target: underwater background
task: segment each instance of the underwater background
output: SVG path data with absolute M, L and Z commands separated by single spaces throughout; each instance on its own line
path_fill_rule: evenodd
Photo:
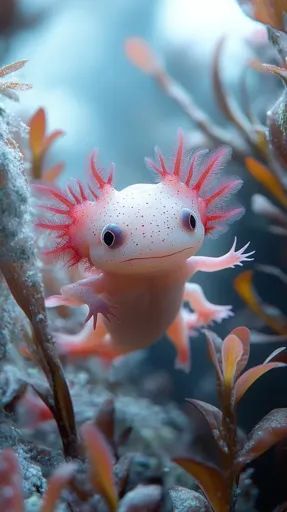
M 0 117 L 0 442 L 0 509 L 7 512 L 90 511 L 275 511 L 287 511 L 287 398 L 286 360 L 287 326 L 286 285 L 287 187 L 286 183 L 287 145 L 286 91 L 287 75 L 286 0 L 53 0 L 0 0 Z M 99 150 L 101 165 L 106 169 L 112 161 L 116 163 L 115 182 L 117 190 L 135 183 L 151 183 L 155 178 L 143 161 L 159 145 L 164 155 L 173 157 L 180 128 L 184 134 L 188 158 L 195 149 L 230 145 L 233 155 L 224 172 L 244 180 L 237 197 L 246 214 L 218 238 L 207 238 L 199 254 L 215 257 L 227 253 L 236 237 L 240 248 L 249 242 L 255 259 L 223 272 L 197 274 L 194 279 L 213 304 L 231 304 L 234 316 L 191 333 L 191 372 L 175 368 L 175 350 L 166 335 L 148 348 L 136 350 L 111 362 L 83 352 L 74 357 L 54 346 L 53 332 L 78 333 L 83 328 L 85 316 L 81 308 L 45 308 L 44 297 L 59 293 L 60 287 L 82 277 L 83 269 L 45 260 L 41 251 L 49 242 L 34 227 L 38 215 L 34 184 L 64 187 L 70 179 L 87 180 L 91 150 Z M 250 330 L 233 331 L 241 325 Z

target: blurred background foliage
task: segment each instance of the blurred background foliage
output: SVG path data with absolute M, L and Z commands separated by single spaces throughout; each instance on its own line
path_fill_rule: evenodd
M 266 114 L 282 92 L 280 80 L 269 73 L 262 73 L 258 61 L 279 65 L 274 48 L 269 45 L 265 26 L 244 14 L 238 3 L 249 9 L 248 14 L 280 30 L 283 21 L 268 11 L 268 2 L 259 3 L 230 0 L 83 0 L 0 0 L 0 65 L 26 58 L 30 61 L 20 73 L 22 81 L 33 83 L 33 89 L 25 93 L 13 109 L 25 122 L 29 122 L 39 107 L 45 108 L 48 135 L 55 130 L 63 130 L 66 135 L 56 137 L 45 157 L 45 168 L 58 172 L 53 166 L 65 164 L 58 180 L 61 184 L 71 177 L 84 177 L 87 170 L 87 157 L 93 148 L 99 148 L 101 160 L 106 167 L 113 160 L 116 164 L 116 185 L 120 188 L 136 182 L 149 181 L 153 178 L 144 165 L 144 157 L 152 153 L 154 145 L 159 145 L 165 154 L 172 154 L 178 127 L 182 127 L 188 135 L 190 147 L 212 146 L 214 141 L 207 137 L 173 99 L 168 97 L 150 76 L 139 71 L 127 56 L 125 45 L 128 38 L 139 37 L 144 39 L 168 73 L 190 93 L 197 106 L 219 127 L 227 132 L 236 145 L 241 143 L 240 135 L 218 104 L 212 76 L 219 39 L 226 36 L 220 48 L 220 74 L 227 95 L 233 98 L 246 116 L 252 118 L 259 130 L 266 124 Z M 236 316 L 216 329 L 223 337 L 235 325 L 245 324 L 257 333 L 251 355 L 251 364 L 268 355 L 270 348 L 265 341 L 275 334 L 282 334 L 281 342 L 285 340 L 286 288 L 286 239 L 275 235 L 265 218 L 266 210 L 258 207 L 254 194 L 264 193 L 262 186 L 248 171 L 244 158 L 263 155 L 248 144 L 242 148 L 244 157 L 234 158 L 230 166 L 231 174 L 238 174 L 245 181 L 239 199 L 246 209 L 245 217 L 220 239 L 207 241 L 201 252 L 215 256 L 228 250 L 236 234 L 243 245 L 249 240 L 256 251 L 256 271 L 248 288 L 248 299 L 254 284 L 262 300 L 263 308 L 283 329 L 266 328 L 266 321 L 248 307 L 234 288 L 233 272 L 195 278 L 202 284 L 210 300 L 224 304 L 232 303 Z M 147 377 L 151 367 L 172 374 L 172 396 L 181 403 L 187 395 L 213 401 L 216 394 L 203 336 L 192 339 L 194 364 L 191 374 L 187 376 L 173 370 L 174 352 L 163 340 L 149 350 L 141 367 L 143 381 L 150 388 Z M 257 384 L 239 409 L 240 424 L 247 429 L 272 408 L 286 405 L 287 385 L 277 376 L 280 372 L 268 375 Z M 131 372 L 130 378 L 135 384 L 137 377 Z M 261 11 L 263 3 L 267 10 Z M 167 382 L 163 379 L 163 390 Z M 264 400 L 257 399 L 264 394 Z

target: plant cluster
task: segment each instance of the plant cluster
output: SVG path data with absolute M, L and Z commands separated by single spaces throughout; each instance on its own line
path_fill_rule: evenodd
M 222 341 L 213 332 L 207 332 L 208 352 L 216 373 L 218 396 L 220 408 L 204 402 L 192 399 L 187 402 L 198 411 L 207 422 L 210 430 L 210 435 L 216 443 L 219 455 L 218 460 L 214 463 L 201 460 L 192 456 L 174 459 L 174 460 L 193 476 L 198 482 L 214 512 L 228 512 L 236 509 L 236 504 L 239 493 L 239 487 L 240 475 L 248 464 L 261 455 L 275 444 L 286 437 L 287 431 L 287 408 L 276 409 L 267 414 L 253 429 L 247 436 L 239 435 L 236 414 L 237 405 L 252 385 L 263 375 L 272 369 L 281 367 L 285 364 L 275 360 L 285 348 L 277 349 L 261 364 L 244 371 L 249 358 L 250 346 L 250 333 L 246 327 L 237 327 Z

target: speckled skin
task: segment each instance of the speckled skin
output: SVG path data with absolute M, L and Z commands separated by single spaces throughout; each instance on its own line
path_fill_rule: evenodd
M 68 187 L 68 195 L 47 188 L 49 194 L 68 209 L 46 207 L 49 211 L 68 218 L 69 222 L 53 225 L 39 222 L 40 227 L 57 232 L 57 240 L 63 239 L 63 244 L 49 251 L 54 255 L 67 251 L 72 253 L 72 264 L 85 259 L 96 272 L 88 278 L 62 288 L 61 295 L 49 297 L 46 305 L 51 307 L 63 304 L 71 306 L 88 305 L 87 325 L 77 336 L 56 335 L 60 349 L 70 355 L 96 354 L 109 359 L 149 345 L 157 340 L 166 332 L 177 349 L 177 366 L 186 369 L 190 367 L 189 337 L 195 330 L 214 321 L 219 321 L 231 315 L 231 306 L 220 306 L 209 303 L 199 285 L 187 282 L 198 270 L 211 272 L 234 266 L 250 259 L 251 253 L 244 253 L 246 246 L 236 252 L 235 242 L 228 253 L 218 258 L 196 256 L 207 234 L 224 230 L 226 224 L 243 213 L 243 209 L 222 207 L 228 197 L 240 187 L 241 181 L 235 178 L 219 182 L 218 173 L 230 155 L 230 149 L 223 147 L 210 154 L 201 165 L 202 151 L 194 153 L 186 167 L 183 156 L 183 136 L 181 132 L 172 170 L 168 169 L 162 155 L 158 152 L 159 163 L 147 162 L 161 176 L 158 184 L 136 184 L 117 192 L 112 185 L 112 174 L 105 182 L 92 159 L 91 170 L 97 186 L 97 192 L 89 188 L 95 200 L 90 200 L 80 183 L 78 192 Z M 193 311 L 182 306 L 184 302 L 189 304 Z
M 83 303 L 88 304 L 91 317 L 103 312 L 105 335 L 97 336 L 97 329 L 94 335 L 94 353 L 110 358 L 150 345 L 174 324 L 181 320 L 182 314 L 186 317 L 185 325 L 189 324 L 188 330 L 209 323 L 214 320 L 220 320 L 230 315 L 230 306 L 216 306 L 208 302 L 197 284 L 190 292 L 189 301 L 196 312 L 195 316 L 186 309 L 181 311 L 186 281 L 198 270 L 205 266 L 204 270 L 209 271 L 219 270 L 237 264 L 248 257 L 241 251 L 236 252 L 234 247 L 224 258 L 197 258 L 193 257 L 204 241 L 204 230 L 195 195 L 180 183 L 171 180 L 154 184 L 139 184 L 128 187 L 122 191 L 106 190 L 97 203 L 90 202 L 79 205 L 75 211 L 78 220 L 72 233 L 74 244 L 80 247 L 82 256 L 88 259 L 99 271 L 98 275 L 87 280 L 63 287 L 61 296 L 52 297 L 47 302 L 48 307 L 63 304 L 77 305 Z M 123 240 L 119 247 L 108 247 L 104 245 L 101 236 L 105 227 L 111 224 L 121 227 Z M 187 333 L 183 327 L 180 334 L 173 340 L 178 350 L 178 366 L 189 368 L 189 353 L 187 343 Z M 183 226 L 181 215 L 184 208 L 189 208 L 196 220 L 196 227 L 192 230 Z M 59 337 L 59 342 L 73 342 L 72 337 Z M 101 322 L 101 331 L 103 335 L 103 327 Z M 202 295 L 201 300 L 195 300 Z

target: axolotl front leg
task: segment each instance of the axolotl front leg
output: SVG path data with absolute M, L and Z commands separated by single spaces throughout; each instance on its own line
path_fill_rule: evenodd
M 46 307 L 54 307 L 62 305 L 77 307 L 81 305 L 87 305 L 89 309 L 88 314 L 85 321 L 88 322 L 92 317 L 94 329 L 96 329 L 97 317 L 100 312 L 108 321 L 115 313 L 112 306 L 105 295 L 105 283 L 104 274 L 93 276 L 62 287 L 61 290 L 61 295 L 53 295 L 46 300 Z
M 249 257 L 254 254 L 255 250 L 248 253 L 243 252 L 249 247 L 250 241 L 242 248 L 236 251 L 237 238 L 235 236 L 234 242 L 231 248 L 227 253 L 222 256 L 218 257 L 192 256 L 187 261 L 187 272 L 190 279 L 197 271 L 212 272 L 218 271 L 230 268 L 233 268 L 237 265 L 242 266 L 243 262 L 247 261 L 251 261 L 254 259 Z
M 77 334 L 67 334 L 59 332 L 54 332 L 54 336 L 60 355 L 67 355 L 70 357 L 84 357 L 96 355 L 109 362 L 122 355 L 120 348 L 114 345 L 112 338 L 105 325 L 104 318 L 109 321 L 113 318 L 117 317 L 117 308 L 111 302 L 111 298 L 106 295 L 106 282 L 104 274 L 99 274 L 62 287 L 61 294 L 51 296 L 46 299 L 46 307 L 54 307 L 62 305 L 73 307 L 78 307 L 82 305 L 88 306 L 88 314 L 85 320 L 85 325 L 81 331 Z
M 184 289 L 183 300 L 192 308 L 192 312 L 183 306 L 174 321 L 167 330 L 168 335 L 175 346 L 177 352 L 176 367 L 188 371 L 190 368 L 191 356 L 190 358 L 189 336 L 196 333 L 196 329 L 204 327 L 216 322 L 220 322 L 233 314 L 229 305 L 217 305 L 210 302 L 206 297 L 200 285 L 187 282 Z M 247 244 L 239 250 L 236 250 L 236 237 L 233 244 L 229 252 L 220 257 L 215 257 L 193 256 L 187 260 L 187 269 L 188 277 L 191 278 L 197 271 L 214 272 L 228 268 L 232 268 L 236 265 L 242 265 L 242 262 L 253 260 L 249 257 L 255 252 L 244 253 L 249 244 Z

